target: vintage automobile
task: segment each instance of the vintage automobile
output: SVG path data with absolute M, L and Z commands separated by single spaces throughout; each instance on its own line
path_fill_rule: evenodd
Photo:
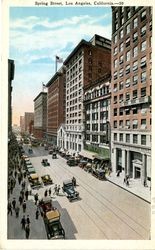
M 77 164 L 77 162 L 75 158 L 73 158 L 75 157 L 71 158 L 67 160 L 67 164 L 70 166 L 76 166 Z
M 92 170 L 92 164 L 88 162 L 84 167 L 84 169 L 85 171 L 90 173 Z
M 29 154 L 32 154 L 33 152 L 32 148 L 29 148 L 28 151 Z
M 30 165 L 26 165 L 25 169 L 27 170 L 34 167 L 33 166 L 31 163 Z
M 78 199 L 79 197 L 79 192 L 77 192 L 74 188 L 72 180 L 68 179 L 70 180 L 66 180 L 63 182 L 63 186 L 62 188 L 63 192 L 67 195 L 66 196 L 69 200 L 70 201 L 75 200 L 73 199 Z
M 57 239 L 65 239 L 65 232 L 61 224 L 60 219 L 60 214 L 58 210 L 56 209 L 54 210 L 48 211 L 45 216 L 44 221 L 47 234 L 47 238 L 50 239 L 54 240 Z
M 36 173 L 34 174 L 30 174 L 28 178 L 28 179 L 30 183 L 30 185 L 32 189 L 41 188 L 43 186 L 41 182 L 39 181 L 39 177 Z
M 80 168 L 83 168 L 87 165 L 88 161 L 81 159 L 78 165 Z
M 46 166 L 50 166 L 50 162 L 49 164 L 48 159 L 42 159 L 42 162 L 41 162 L 44 167 Z
M 52 201 L 51 197 L 45 197 L 43 198 L 39 201 L 39 206 L 40 212 L 43 217 L 45 217 L 46 212 L 56 209 L 52 206 Z
M 45 185 L 49 185 L 53 184 L 53 182 L 49 174 L 45 174 L 47 175 L 41 176 L 41 180 L 42 179 L 44 185 L 47 186 Z
M 105 170 L 100 168 L 98 169 L 97 169 L 93 167 L 92 170 L 92 175 L 96 177 L 100 180 L 102 180 L 106 178 L 105 175 Z
M 32 174 L 35 174 L 36 173 L 36 169 L 35 171 L 34 167 L 30 167 L 32 168 L 28 168 L 27 171 L 28 176 Z
M 57 154 L 58 153 L 54 152 L 52 154 L 52 159 L 57 159 Z
M 49 154 L 53 154 L 53 150 L 51 148 L 48 153 Z

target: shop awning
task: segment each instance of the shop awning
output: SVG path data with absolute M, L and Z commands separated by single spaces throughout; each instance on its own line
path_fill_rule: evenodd
M 96 155 L 95 158 L 99 160 L 108 161 L 111 159 L 105 155 L 106 156 Z
M 85 150 L 83 150 L 78 154 L 89 159 L 93 160 L 96 156 L 97 154 L 96 153 Z

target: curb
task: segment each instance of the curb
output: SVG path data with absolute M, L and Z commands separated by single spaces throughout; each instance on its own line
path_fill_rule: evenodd
M 151 204 L 151 201 L 149 201 L 146 199 L 142 197 L 137 194 L 136 194 L 133 192 L 127 189 L 126 189 L 118 184 L 108 179 L 107 178 L 108 181 L 117 186 L 130 193 L 141 199 L 150 204 Z

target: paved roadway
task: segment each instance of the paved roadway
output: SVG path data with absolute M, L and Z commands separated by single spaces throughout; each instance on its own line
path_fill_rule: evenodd
M 75 176 L 78 184 L 76 189 L 80 194 L 80 199 L 71 202 L 66 198 L 61 189 L 60 196 L 55 196 L 52 192 L 53 201 L 53 205 L 58 208 L 61 214 L 61 222 L 65 230 L 67 240 L 68 239 L 86 239 L 125 240 L 129 239 L 132 240 L 140 240 L 149 239 L 150 229 L 150 204 L 142 200 L 120 188 L 107 181 L 101 181 L 97 179 L 89 173 L 78 167 L 70 167 L 66 164 L 66 160 L 62 158 L 58 155 L 58 159 L 52 159 L 52 156 L 47 153 L 42 147 L 34 148 L 34 153 L 30 158 L 31 161 L 39 175 L 50 174 L 54 182 L 51 186 L 53 192 L 54 184 L 60 184 L 62 188 L 63 180 L 71 178 Z M 33 195 L 29 200 L 32 204 L 29 209 L 33 228 L 30 238 L 46 239 L 45 229 L 41 217 L 37 222 L 34 217 L 35 206 L 33 202 Z M 43 157 L 49 159 L 50 165 L 49 167 L 43 167 L 41 161 Z M 40 198 L 43 197 L 46 186 L 38 191 L 33 191 L 33 194 L 38 192 Z M 10 228 L 10 236 L 12 232 Z M 17 239 L 19 236 L 17 232 Z M 24 236 L 20 236 L 21 239 Z

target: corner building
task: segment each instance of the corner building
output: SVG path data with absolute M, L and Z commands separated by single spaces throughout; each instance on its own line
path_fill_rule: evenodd
M 132 178 L 141 180 L 142 184 L 144 184 L 144 180 L 150 187 L 151 181 L 151 100 L 152 78 L 151 78 L 152 62 L 152 8 L 139 6 L 135 7 L 112 7 L 112 63 L 111 106 L 111 123 L 112 133 L 111 141 L 112 149 L 111 153 L 112 159 L 112 165 L 113 171 L 117 172 L 119 169 L 124 175 L 128 175 Z
M 100 77 L 105 73 L 110 72 L 111 58 L 111 41 L 98 35 L 94 35 L 94 36 L 89 42 L 82 40 L 75 48 L 67 58 L 64 63 L 66 67 L 66 124 L 65 122 L 66 128 L 66 141 L 65 145 L 67 150 L 81 152 L 79 151 L 83 150 L 84 134 L 85 129 L 84 126 L 83 98 L 84 92 L 84 87 L 88 87 L 91 86 L 91 83 Z

